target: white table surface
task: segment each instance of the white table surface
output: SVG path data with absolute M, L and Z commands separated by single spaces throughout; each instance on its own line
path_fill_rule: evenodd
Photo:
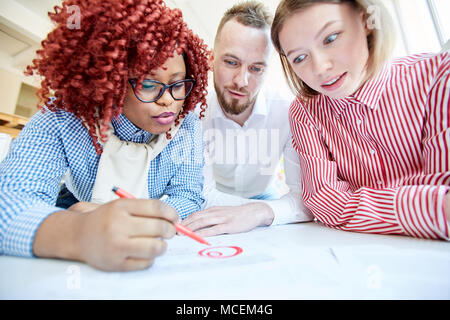
M 241 255 L 226 259 L 212 259 L 199 256 L 197 252 L 207 247 L 183 236 L 176 236 L 168 241 L 168 249 L 164 256 L 159 257 L 151 268 L 143 271 L 116 273 L 98 271 L 83 263 L 50 259 L 36 259 L 4 256 L 0 256 L 0 299 L 200 299 L 204 300 L 219 299 L 421 299 L 450 299 L 450 243 L 443 241 L 418 239 L 401 236 L 388 236 L 346 232 L 330 229 L 314 222 L 255 229 L 248 233 L 207 237 L 212 246 L 233 245 L 243 248 Z

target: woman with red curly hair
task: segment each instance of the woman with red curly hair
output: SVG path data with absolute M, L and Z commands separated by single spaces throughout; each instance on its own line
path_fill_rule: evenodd
M 203 153 L 200 120 L 191 112 L 198 103 L 205 110 L 209 52 L 206 46 L 185 24 L 180 10 L 167 8 L 162 0 L 67 0 L 48 15 L 57 25 L 42 43 L 42 49 L 37 52 L 38 57 L 27 69 L 27 74 L 39 74 L 43 79 L 38 95 L 45 105 L 28 123 L 14 142 L 8 155 L 0 165 L 0 254 L 59 258 L 82 261 L 102 270 L 135 270 L 149 267 L 156 256 L 164 252 L 166 244 L 162 239 L 172 237 L 175 233 L 174 222 L 200 209 L 204 201 L 201 193 L 203 186 Z M 55 204 L 63 175 L 68 191 L 80 202 L 65 210 Z M 118 199 L 111 189 L 116 186 L 126 189 L 140 199 Z M 79 28 L 70 28 L 71 6 L 77 6 L 80 16 Z

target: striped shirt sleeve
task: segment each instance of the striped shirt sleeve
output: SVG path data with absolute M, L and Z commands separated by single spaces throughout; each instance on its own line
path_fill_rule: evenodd
M 449 118 L 450 84 L 450 56 L 446 55 L 439 67 L 431 86 L 426 103 L 426 111 L 424 131 L 422 140 L 423 150 L 423 164 L 424 174 L 411 181 L 416 185 L 402 186 L 396 194 L 396 209 L 399 221 L 406 234 L 417 237 L 426 238 L 440 238 L 449 240 L 449 225 L 445 218 L 444 206 L 445 196 L 449 190 L 450 180 L 450 160 L 449 156 L 450 138 Z

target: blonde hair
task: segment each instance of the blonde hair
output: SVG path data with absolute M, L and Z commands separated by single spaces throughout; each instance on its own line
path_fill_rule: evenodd
M 254 27 L 252 28 L 261 29 L 270 28 L 273 18 L 272 14 L 268 10 L 261 2 L 255 1 L 246 1 L 235 5 L 226 11 L 220 22 L 216 33 L 215 42 L 216 44 L 220 36 L 221 31 L 225 23 L 233 19 L 245 26 Z
M 300 95 L 305 98 L 311 98 L 319 94 L 319 93 L 311 88 L 296 75 L 281 47 L 279 38 L 279 34 L 286 20 L 294 14 L 315 4 L 322 3 L 327 3 L 342 4 L 347 3 L 364 13 L 367 22 L 372 17 L 373 14 L 377 14 L 374 26 L 368 26 L 371 31 L 367 37 L 369 53 L 369 58 L 367 64 L 367 79 L 375 75 L 390 57 L 393 50 L 395 38 L 393 23 L 391 18 L 386 8 L 377 0 L 281 0 L 276 11 L 271 30 L 271 35 L 273 44 L 280 56 L 281 64 L 286 78 L 291 88 L 295 93 Z

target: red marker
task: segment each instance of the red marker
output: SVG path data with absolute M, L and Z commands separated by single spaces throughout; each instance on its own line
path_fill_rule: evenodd
M 184 226 L 180 224 L 175 224 L 175 227 L 177 231 L 197 241 L 206 245 L 210 246 L 210 243 L 209 243 L 203 238 L 198 235 L 189 229 Z
M 201 237 L 189 229 L 184 226 L 179 224 L 175 224 L 175 227 L 177 231 L 201 243 L 208 245 L 210 245 L 210 243 L 209 243 Z M 117 187 L 113 187 L 112 191 L 122 198 L 135 198 L 133 195 L 122 189 Z

